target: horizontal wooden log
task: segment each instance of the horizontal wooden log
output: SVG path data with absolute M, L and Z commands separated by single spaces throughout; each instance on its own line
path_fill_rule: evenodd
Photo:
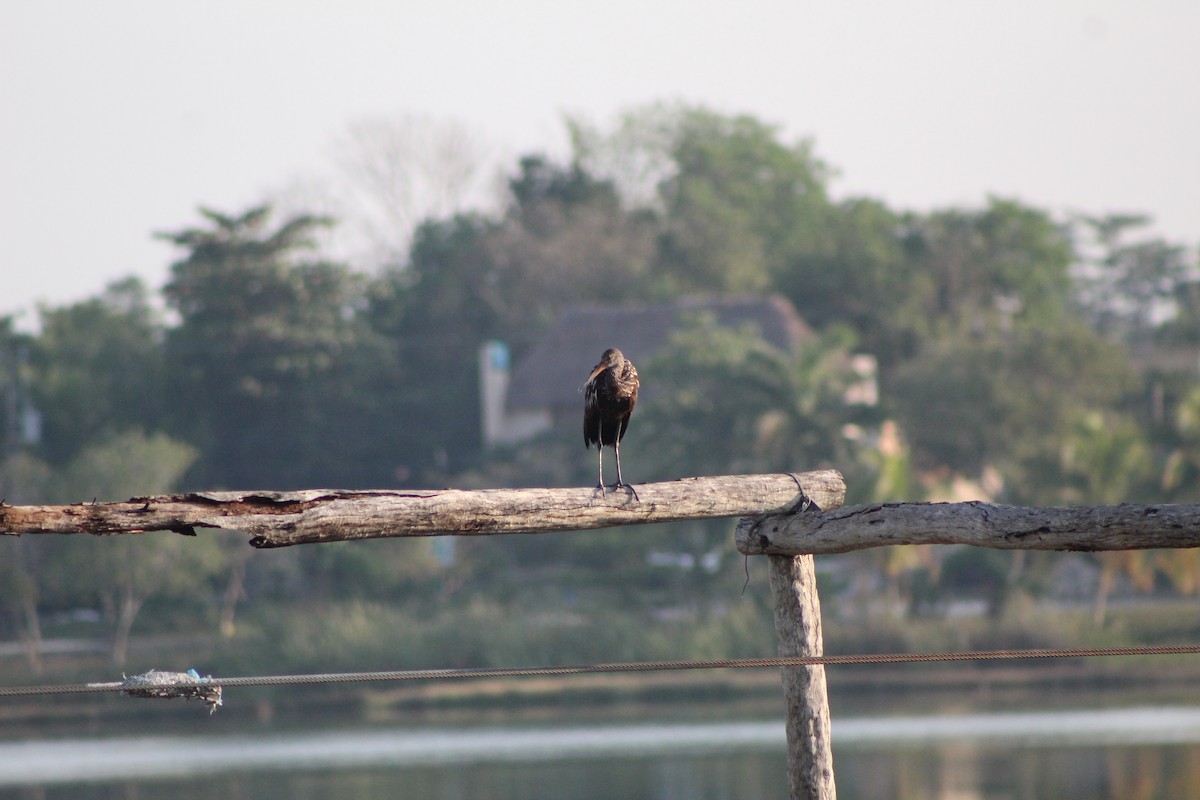
M 337 490 L 196 492 L 177 495 L 135 498 L 125 502 L 46 506 L 0 506 L 0 534 L 133 534 L 162 530 L 191 535 L 203 528 L 248 532 L 254 547 L 268 548 L 307 543 L 386 537 L 450 535 L 525 534 L 697 519 L 785 513 L 809 505 L 832 509 L 844 502 L 845 482 L 837 471 L 825 470 L 802 473 L 702 477 L 639 485 L 634 489 L 607 490 L 604 495 L 597 489 L 386 490 L 364 491 Z
M 747 555 L 831 554 L 887 545 L 963 544 L 1003 549 L 1086 551 L 1200 547 L 1200 505 L 1123 505 L 1068 508 L 1029 508 L 970 502 L 962 503 L 890 503 L 844 506 L 835 510 L 740 520 L 736 533 L 737 549 Z

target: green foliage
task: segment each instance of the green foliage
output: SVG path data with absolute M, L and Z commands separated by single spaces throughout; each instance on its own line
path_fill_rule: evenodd
M 1129 235 L 1150 224 L 1149 218 L 1139 215 L 1111 214 L 1102 217 L 1083 216 L 1076 220 L 1076 234 L 1084 257 L 1077 276 L 1079 306 L 1094 326 L 1106 336 L 1128 342 L 1144 341 L 1154 336 L 1157 328 L 1162 325 L 1161 337 L 1168 339 L 1186 339 L 1187 332 L 1195 327 L 1194 304 L 1191 300 L 1198 265 L 1185 248 L 1158 238 L 1129 241 Z M 1177 310 L 1184 313 L 1174 321 L 1171 312 Z
M 22 573 L 28 584 L 21 596 L 36 596 L 41 603 L 53 608 L 87 607 L 97 602 L 108 611 L 114 623 L 113 660 L 118 666 L 125 661 L 131 629 L 142 606 L 149 597 L 190 599 L 204 592 L 221 567 L 220 551 L 212 537 L 183 542 L 183 537 L 162 533 L 97 539 L 72 536 L 59 541 L 30 543 L 24 558 L 37 561 L 44 568 Z M 194 448 L 158 433 L 149 436 L 134 428 L 86 445 L 64 468 L 44 474 L 39 493 L 45 502 L 76 503 L 82 498 L 110 501 L 170 492 L 197 456 Z
M 367 430 L 358 414 L 367 398 L 358 393 L 394 369 L 388 344 L 374 336 L 363 320 L 364 282 L 343 266 L 303 256 L 313 247 L 314 230 L 328 221 L 298 215 L 271 229 L 269 208 L 261 206 L 234 217 L 202 209 L 208 226 L 161 235 L 187 252 L 174 266 L 163 294 L 180 316 L 180 323 L 168 331 L 165 352 L 172 369 L 167 383 L 173 399 L 170 430 L 198 446 L 202 454 L 192 479 L 206 485 L 293 488 L 308 484 L 316 477 L 331 482 L 362 480 L 381 441 L 379 433 Z
M 426 599 L 437 595 L 442 576 L 432 553 L 432 539 L 401 539 L 397 540 L 375 540 L 339 544 L 327 547 L 306 549 L 297 555 L 306 593 L 312 597 L 342 600 L 361 600 L 384 599 L 422 605 Z
M 588 174 L 576 163 L 559 167 L 538 156 L 521 159 L 520 172 L 509 182 L 513 200 L 503 225 L 494 228 L 488 242 L 488 254 L 498 273 L 499 325 L 495 334 L 509 343 L 519 355 L 564 308 L 579 303 L 619 304 L 644 300 L 652 281 L 650 274 L 656 246 L 656 226 L 651 218 L 625 212 L 611 183 Z
M 641 447 L 649 456 L 650 474 L 657 479 L 678 477 L 681 464 L 692 474 L 794 470 L 829 464 L 846 465 L 851 460 L 842 427 L 854 419 L 854 411 L 846 406 L 843 395 L 855 378 L 849 367 L 849 347 L 844 331 L 835 330 L 822 339 L 803 346 L 794 357 L 769 346 L 755 333 L 718 327 L 708 320 L 700 319 L 674 335 L 668 347 L 645 365 L 643 372 L 656 393 L 639 422 Z
M 168 493 L 174 489 L 198 455 L 194 447 L 173 439 L 162 433 L 147 435 L 140 430 L 132 429 L 87 446 L 50 481 L 51 489 L 47 492 L 49 502 L 65 503 L 78 502 L 82 499 L 93 499 L 105 502 L 120 501 L 133 497 Z
M 1174 502 L 1200 502 L 1200 386 L 1196 386 L 1180 403 L 1174 416 L 1175 445 L 1163 466 L 1162 485 L 1168 499 Z
M 519 360 L 563 309 L 580 304 L 628 304 L 773 291 L 789 298 L 819 335 L 792 354 L 775 351 L 750 331 L 731 331 L 697 318 L 660 353 L 640 363 L 644 391 L 625 450 L 627 475 L 637 482 L 690 474 L 837 468 L 847 475 L 852 500 L 911 499 L 923 481 L 999 473 L 1006 501 L 1039 504 L 1194 498 L 1200 481 L 1200 396 L 1195 372 L 1156 362 L 1153 373 L 1129 355 L 1129 344 L 1191 347 L 1200 339 L 1200 283 L 1193 249 L 1134 235 L 1146 221 L 1133 215 L 1084 218 L 1068 226 L 1044 210 L 996 197 L 979 206 L 917 213 L 864 197 L 830 199 L 831 169 L 806 140 L 792 141 L 761 120 L 681 104 L 635 109 L 606 130 L 571 121 L 573 152 L 565 162 L 530 154 L 512 166 L 506 204 L 496 212 L 428 219 L 418 228 L 403 262 L 374 277 L 323 257 L 315 244 L 328 219 L 301 214 L 277 222 L 265 205 L 234 214 L 202 209 L 199 225 L 160 236 L 181 250 L 162 295 L 172 315 L 161 318 L 155 296 L 135 280 L 114 284 L 94 299 L 40 311 L 40 333 L 24 336 L 0 319 L 0 499 L 23 501 L 113 499 L 169 491 L 183 481 L 208 487 L 586 485 L 595 468 L 573 425 L 556 427 L 530 443 L 484 453 L 479 426 L 478 352 L 483 341 L 501 339 Z M 271 670 L 280 657 L 297 669 L 471 665 L 749 654 L 770 650 L 767 600 L 755 583 L 742 603 L 728 521 L 655 528 L 631 547 L 628 532 L 460 542 L 451 565 L 436 560 L 428 542 L 381 542 L 266 556 L 167 535 L 87 543 L 37 542 L 1 564 L 6 627 L 36 639 L 36 609 L 100 604 L 111 616 L 118 652 L 142 604 L 167 603 L 206 620 L 242 587 L 263 604 L 232 641 Z M 1040 589 L 1015 577 L 1014 563 L 959 555 L 940 567 L 910 550 L 895 549 L 860 566 L 928 610 L 946 593 L 981 596 L 1007 615 L 1017 592 Z M 1183 592 L 1200 585 L 1194 563 L 1138 559 L 1101 565 L 1110 580 L 1121 568 L 1143 577 L 1165 572 Z M 871 353 L 880 367 L 880 408 L 849 405 L 845 393 L 859 380 L 850 358 Z M 42 413 L 42 441 L 28 442 L 20 427 L 30 406 Z M 306 601 L 305 614 L 282 614 L 281 609 Z
M 1068 426 L 1062 452 L 1063 481 L 1062 500 L 1073 505 L 1095 505 L 1118 504 L 1132 497 L 1145 497 L 1153 484 L 1153 462 L 1145 434 L 1131 418 L 1094 410 L 1083 413 Z
M 774 648 L 770 612 L 744 599 L 724 613 L 704 619 L 656 620 L 624 613 L 590 612 L 587 616 L 554 608 L 513 613 L 490 602 L 478 602 L 429 614 L 414 614 L 408 608 L 361 601 L 328 602 L 300 614 L 282 614 L 278 609 L 250 612 L 245 634 L 227 644 L 229 652 L 220 656 L 224 669 L 271 674 L 281 671 L 308 672 L 373 669 L 470 668 L 649 660 L 762 656 Z
M 777 129 L 749 116 L 725 116 L 702 107 L 654 105 L 625 114 L 614 131 L 607 134 L 575 120 L 570 127 L 578 161 L 612 177 L 634 202 L 640 199 L 660 217 L 655 284 L 674 295 L 696 292 L 739 293 L 767 290 L 782 267 L 802 254 L 827 250 L 830 207 L 826 187 L 831 169 L 814 155 L 811 142 L 781 143 Z M 648 182 L 653 183 L 653 200 L 648 197 Z
M 17 451 L 0 461 L 0 496 L 7 502 L 13 504 L 34 504 L 42 502 L 46 499 L 46 493 L 53 471 L 46 463 L 28 451 Z
M 411 480 L 432 472 L 461 471 L 481 449 L 477 350 L 482 342 L 496 334 L 502 314 L 501 282 L 486 248 L 492 224 L 476 217 L 460 216 L 449 220 L 424 224 L 415 235 L 407 268 L 386 273 L 375 288 L 370 311 L 372 326 L 396 342 L 399 382 L 393 395 L 396 403 L 395 446 L 400 480 Z
M 1022 206 L 1015 202 L 992 198 L 984 210 L 952 210 L 935 212 L 922 218 L 910 216 L 905 241 L 908 258 L 914 262 L 909 271 L 917 276 L 923 321 L 915 321 L 922 337 L 944 337 L 988 330 L 1005 330 L 1025 322 L 1036 328 L 1057 327 L 1069 300 L 1072 251 L 1064 230 L 1053 222 L 1046 212 Z
M 0 316 L 0 464 L 19 447 L 25 437 L 24 418 L 30 408 L 28 363 L 32 337 L 17 332 L 14 316 Z M 0 467 L 0 484 L 2 484 L 4 472 Z
M 907 330 L 919 316 L 920 289 L 925 282 L 906 256 L 903 217 L 879 201 L 863 198 L 851 198 L 829 209 L 824 235 L 828 238 L 828 246 L 808 249 L 789 256 L 776 266 L 775 287 L 791 300 L 806 321 L 820 329 L 834 323 L 849 326 L 858 333 L 862 345 L 870 352 L 893 357 L 911 353 L 914 345 Z
M 477 465 L 482 446 L 479 420 L 478 353 L 485 340 L 503 339 L 518 357 L 528 350 L 564 307 L 580 303 L 624 303 L 640 298 L 650 282 L 647 276 L 655 251 L 655 231 L 647 218 L 624 213 L 611 184 L 586 174 L 578 164 L 560 166 L 538 156 L 526 156 L 509 182 L 509 203 L 500 220 L 463 216 L 427 222 L 417 230 L 407 265 L 383 276 L 371 314 L 377 328 L 395 337 L 406 382 L 398 391 L 401 418 L 422 421 L 403 430 L 399 450 L 405 453 L 408 472 L 438 480 Z
M 1015 503 L 1052 503 L 1060 499 L 1062 447 L 1073 423 L 1089 409 L 1118 408 L 1137 384 L 1123 351 L 1080 325 L 1056 328 L 1026 328 L 1012 333 L 938 342 L 898 370 L 890 388 L 902 423 L 922 467 L 943 465 L 963 475 L 978 475 L 986 464 L 998 468 L 1004 478 L 1007 496 Z
M 939 589 L 946 594 L 970 597 L 983 600 L 987 603 L 988 615 L 995 618 L 1000 615 L 1011 590 L 1011 553 L 987 548 L 960 547 L 954 549 L 942 562 Z
M 52 464 L 62 466 L 90 441 L 110 438 L 126 428 L 157 429 L 163 425 L 164 399 L 163 324 L 153 307 L 150 293 L 138 279 L 130 278 L 109 285 L 98 297 L 60 308 L 43 307 L 40 311 L 41 333 L 35 338 L 31 361 L 33 399 L 42 416 L 42 454 Z
M 1174 285 L 1173 289 L 1174 295 L 1173 300 L 1178 314 L 1164 323 L 1154 332 L 1157 340 L 1168 345 L 1192 345 L 1200 341 L 1200 282 L 1196 274 L 1200 269 L 1200 258 L 1194 258 L 1187 277 Z
M 663 265 L 685 291 L 701 287 L 711 291 L 761 291 L 769 285 L 772 266 L 784 255 L 808 244 L 802 237 L 819 233 L 819 221 L 813 218 L 814 205 L 825 201 L 821 176 L 806 147 L 787 148 L 779 144 L 773 130 L 752 119 L 741 117 L 731 120 L 701 111 L 684 115 L 673 151 L 677 172 L 660 186 L 667 220 L 663 251 Z M 807 230 L 797 230 L 787 223 L 808 222 Z
M 807 320 L 821 328 L 835 322 L 853 327 L 864 348 L 878 356 L 885 379 L 893 366 L 903 364 L 937 341 L 988 331 L 1007 331 L 1022 325 L 1038 328 L 1062 325 L 1071 300 L 1070 266 L 1074 255 L 1064 230 L 1043 211 L 993 197 L 982 210 L 951 209 L 924 215 L 896 212 L 873 200 L 852 197 L 825 214 L 827 243 L 800 251 L 780 266 L 775 285 L 789 297 Z

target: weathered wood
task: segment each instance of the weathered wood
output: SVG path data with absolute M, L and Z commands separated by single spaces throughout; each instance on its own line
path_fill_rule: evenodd
M 735 532 L 738 551 L 748 555 L 832 554 L 880 546 L 906 544 L 962 544 L 1003 549 L 1094 551 L 1158 548 L 1200 548 L 1200 505 L 1124 505 L 1070 508 L 1031 508 L 971 502 L 963 503 L 888 503 L 847 506 L 821 512 L 743 519 Z
M 785 695 L 790 797 L 794 800 L 834 800 L 836 796 L 830 731 L 831 725 L 824 665 L 780 668 Z M 774 600 L 776 630 L 779 656 L 810 656 L 823 654 L 820 606 L 812 556 L 770 556 L 770 583 Z
M 834 508 L 844 500 L 845 484 L 838 471 L 824 470 L 793 474 L 700 477 L 637 486 L 637 498 L 628 490 L 610 490 L 604 495 L 590 488 L 544 489 L 343 491 L 339 490 L 208 492 L 138 498 L 126 502 L 47 506 L 0 506 L 0 532 L 11 534 L 123 534 L 163 530 L 192 535 L 201 527 L 250 533 L 252 546 L 267 548 L 307 543 L 386 537 L 449 535 L 526 534 L 705 518 L 787 513 L 810 503 L 822 508 Z

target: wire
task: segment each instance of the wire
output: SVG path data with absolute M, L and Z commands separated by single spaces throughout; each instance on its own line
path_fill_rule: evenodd
M 676 660 L 514 668 L 480 668 L 438 669 L 241 677 L 230 678 L 198 677 L 198 685 L 213 687 L 242 687 L 394 681 L 468 679 L 508 677 L 559 676 L 583 674 L 688 670 L 789 667 L 868 664 L 913 663 L 1154 655 L 1200 654 L 1200 645 L 1164 645 L 1155 646 L 1091 648 L 1018 649 L 929 653 L 908 653 L 745 658 L 690 661 Z M 115 682 L 36 686 L 0 687 L 0 697 L 107 692 L 130 692 L 137 684 L 127 680 Z

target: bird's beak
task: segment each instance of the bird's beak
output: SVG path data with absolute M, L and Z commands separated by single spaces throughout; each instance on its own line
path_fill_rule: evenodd
M 602 363 L 596 366 L 596 367 L 585 382 L 579 387 L 579 391 L 582 392 L 586 386 L 592 382 L 607 366 L 606 364 Z

